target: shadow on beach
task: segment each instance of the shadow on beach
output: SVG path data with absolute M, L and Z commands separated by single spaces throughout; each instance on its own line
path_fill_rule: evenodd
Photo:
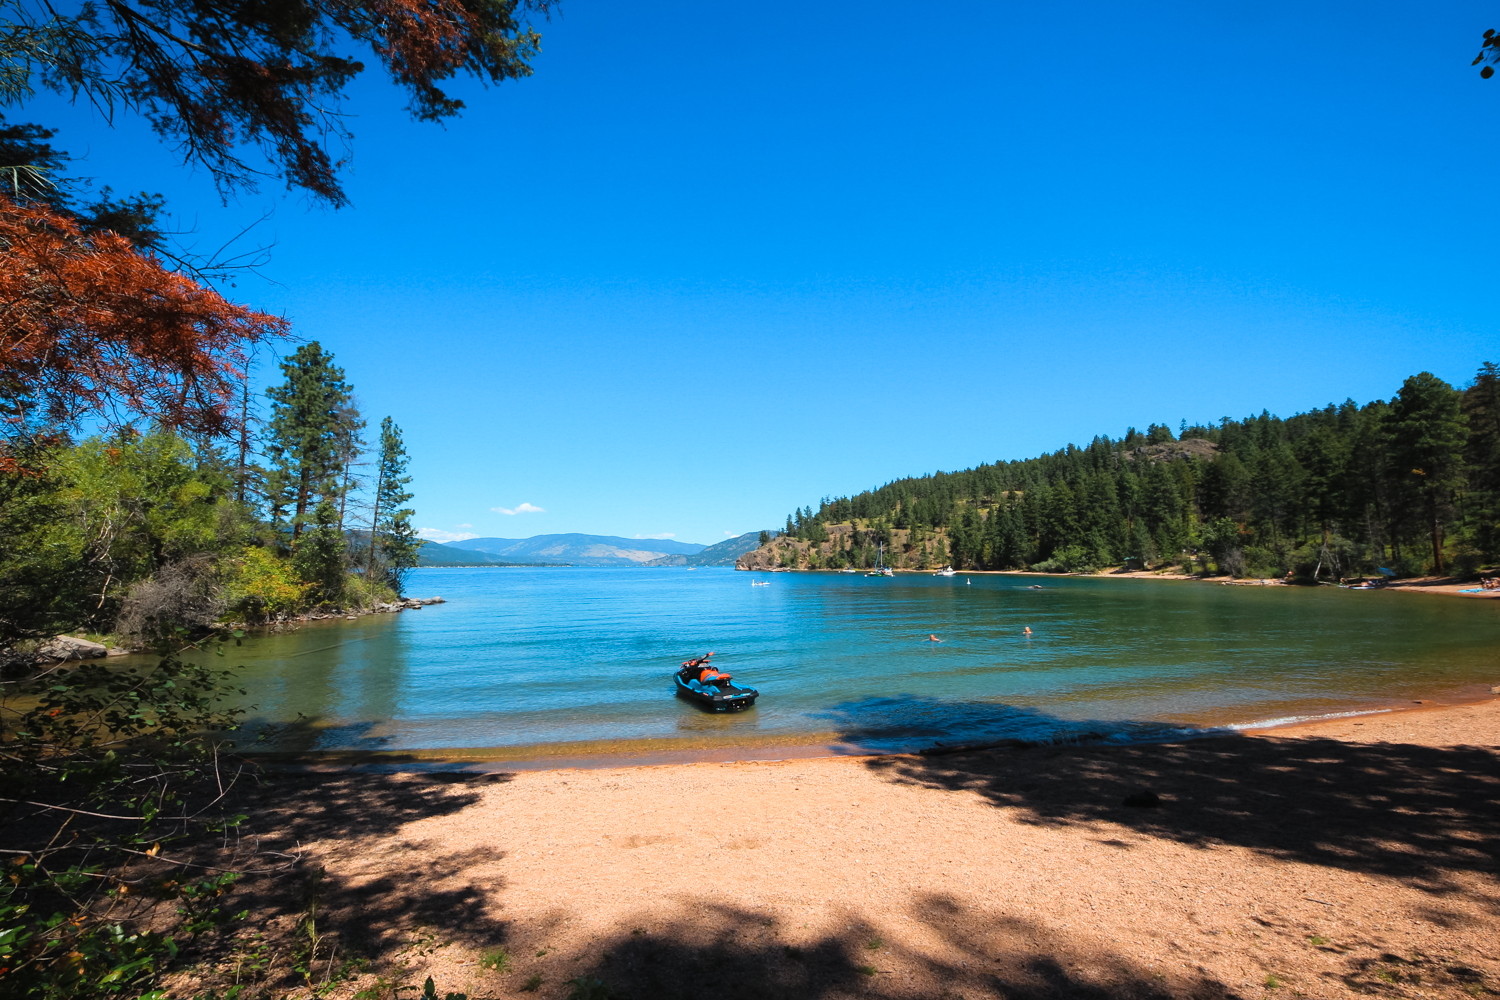
M 949 998 L 996 996 L 1024 1000 L 1047 998 L 1165 1000 L 1169 997 L 1227 998 L 1237 996 L 1218 981 L 1201 977 L 1169 982 L 1123 957 L 1079 950 L 1054 931 L 1022 920 L 998 920 L 967 912 L 947 896 L 929 895 L 916 899 L 910 916 L 941 932 L 950 960 L 935 960 L 927 949 L 908 949 L 899 942 L 880 940 L 872 927 L 853 917 L 845 933 L 798 946 L 784 945 L 779 921 L 753 910 L 717 905 L 660 927 L 638 928 L 598 942 L 599 958 L 573 966 L 573 974 L 605 982 L 611 997 L 670 1000 L 812 1000 L 856 995 Z
M 1407 879 L 1436 894 L 1457 890 L 1454 873 L 1493 873 L 1500 865 L 1500 842 L 1486 833 L 1500 827 L 1500 748 L 1475 746 L 1437 747 L 1398 743 L 1356 743 L 1317 737 L 1218 736 L 1173 743 L 1035 746 L 954 753 L 945 756 L 875 758 L 867 765 L 892 781 L 936 789 L 975 791 L 1022 822 L 1056 825 L 1106 821 L 1121 824 L 1141 834 L 1199 846 L 1222 844 L 1248 848 L 1276 858 L 1343 870 Z M 1144 790 L 1160 797 L 1158 808 L 1123 806 L 1125 798 Z
M 807 941 L 786 916 L 729 901 L 762 873 L 716 863 L 709 849 L 701 895 L 659 907 L 646 926 L 630 926 L 628 916 L 593 938 L 578 935 L 579 913 L 556 910 L 513 919 L 505 906 L 508 886 L 493 864 L 517 844 L 452 849 L 397 838 L 403 827 L 418 820 L 457 815 L 487 795 L 507 795 L 508 774 L 451 771 L 386 774 L 343 770 L 277 773 L 244 795 L 243 807 L 274 851 L 315 843 L 317 852 L 287 876 L 249 881 L 236 893 L 266 932 L 290 951 L 311 897 L 318 900 L 322 932 L 338 955 L 370 957 L 392 985 L 417 987 L 431 973 L 440 990 L 467 988 L 474 997 L 525 995 L 562 998 L 574 979 L 601 980 L 615 997 L 693 1000 L 697 998 L 988 997 L 1025 998 L 1224 998 L 1242 995 L 1203 971 L 1154 965 L 1046 923 L 980 910 L 937 892 L 913 894 L 903 916 L 939 936 L 943 947 L 908 947 L 887 929 L 884 941 L 853 899 L 839 930 Z M 1041 746 L 921 757 L 875 757 L 863 764 L 885 780 L 939 793 L 969 789 L 1022 823 L 1061 827 L 1108 820 L 1136 833 L 1199 847 L 1240 846 L 1271 857 L 1344 871 L 1400 878 L 1431 894 L 1429 920 L 1446 920 L 1445 896 L 1467 898 L 1463 875 L 1492 874 L 1500 864 L 1500 846 L 1488 833 L 1500 827 L 1500 755 L 1494 748 L 1345 743 L 1330 739 L 1221 736 L 1171 744 Z M 347 862 L 378 844 L 390 856 L 358 878 L 343 875 Z M 500 947 L 512 955 L 510 973 L 480 972 L 474 961 Z M 1157 808 L 1125 808 L 1123 799 L 1145 789 L 1161 797 Z M 1344 985 L 1362 992 L 1376 991 L 1368 976 L 1351 966 Z M 259 985 L 286 988 L 298 984 L 285 964 Z M 572 940 L 572 951 L 551 951 L 554 940 Z M 715 879 L 728 879 L 733 887 L 717 893 Z M 1128 852 L 1128 837 L 1109 844 Z M 538 975 L 539 991 L 522 991 Z
M 1124 956 L 1081 950 L 1062 932 L 1029 922 L 966 909 L 961 902 L 936 892 L 915 896 L 906 915 L 943 938 L 945 960 L 896 940 L 882 940 L 855 907 L 843 932 L 803 941 L 785 918 L 748 907 L 699 901 L 682 902 L 644 928 L 622 926 L 589 941 L 583 954 L 546 952 L 579 915 L 555 910 L 518 922 L 499 915 L 494 903 L 505 896 L 504 879 L 472 875 L 471 869 L 503 857 L 505 852 L 487 847 L 441 852 L 422 842 L 398 842 L 380 875 L 355 881 L 339 874 L 351 852 L 416 820 L 456 814 L 479 801 L 483 786 L 508 783 L 512 775 L 454 772 L 390 775 L 346 771 L 277 773 L 243 797 L 270 849 L 285 850 L 296 844 L 319 844 L 317 854 L 285 877 L 248 881 L 237 891 L 235 906 L 249 906 L 259 931 L 286 954 L 295 954 L 310 901 L 315 901 L 329 969 L 338 957 L 369 956 L 391 984 L 416 988 L 427 974 L 437 976 L 440 997 L 457 977 L 448 947 L 474 957 L 505 947 L 514 958 L 510 974 L 480 973 L 486 987 L 471 996 L 565 996 L 573 979 L 600 980 L 615 998 L 678 1000 L 816 1000 L 854 995 L 906 997 L 1109 998 L 1234 997 L 1224 985 L 1207 977 L 1167 979 Z M 255 985 L 285 989 L 300 985 L 300 974 L 284 962 Z M 231 940 L 199 954 L 229 968 L 238 961 Z M 533 974 L 544 983 L 535 993 L 521 990 Z

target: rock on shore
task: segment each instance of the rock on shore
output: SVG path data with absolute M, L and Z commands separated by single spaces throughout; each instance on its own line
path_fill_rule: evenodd
M 70 636 L 58 635 L 37 649 L 37 655 L 42 661 L 52 663 L 69 661 L 102 658 L 109 654 L 109 649 L 101 644 Z

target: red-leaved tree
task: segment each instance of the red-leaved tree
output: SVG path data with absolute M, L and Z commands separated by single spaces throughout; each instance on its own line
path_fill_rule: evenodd
M 38 422 L 67 423 L 90 417 L 113 424 L 140 417 L 192 433 L 221 434 L 233 423 L 233 399 L 245 372 L 247 348 L 262 339 L 286 337 L 288 321 L 229 302 L 217 292 L 164 267 L 160 261 L 114 233 L 85 234 L 74 219 L 40 204 L 18 204 L 0 195 L 0 401 L 14 428 Z

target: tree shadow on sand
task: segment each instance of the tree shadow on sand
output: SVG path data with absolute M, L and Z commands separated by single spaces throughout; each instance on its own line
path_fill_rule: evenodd
M 1455 890 L 1452 873 L 1493 873 L 1500 864 L 1500 842 L 1487 833 L 1500 827 L 1500 748 L 1479 746 L 1435 747 L 1395 743 L 1360 744 L 1319 737 L 1283 738 L 1228 735 L 1157 744 L 1036 745 L 930 756 L 873 759 L 868 766 L 895 782 L 932 788 L 974 790 L 997 806 L 1011 808 L 1022 823 L 1065 824 L 1104 820 L 1124 825 L 1140 833 L 1196 845 L 1227 844 L 1249 848 L 1279 858 L 1349 871 L 1401 877 L 1436 892 Z M 1139 792 L 1153 792 L 1160 800 L 1156 807 L 1127 807 L 1124 801 Z M 1079 723 L 1059 721 L 1059 728 L 1078 729 Z
M 325 979 L 340 957 L 376 956 L 431 947 L 436 940 L 476 945 L 504 939 L 506 924 L 491 915 L 491 894 L 504 887 L 500 878 L 471 879 L 471 869 L 497 861 L 504 853 L 487 846 L 437 855 L 422 842 L 388 841 L 389 861 L 378 872 L 351 879 L 345 872 L 351 853 L 371 838 L 389 838 L 410 822 L 456 814 L 481 800 L 483 786 L 509 782 L 512 774 L 442 771 L 393 774 L 364 771 L 272 770 L 244 783 L 231 805 L 249 817 L 236 834 L 241 843 L 252 842 L 255 849 L 301 860 L 271 876 L 247 877 L 237 884 L 230 904 L 254 915 L 253 923 L 236 936 L 203 941 L 195 960 L 235 964 L 243 959 L 246 935 L 273 943 L 269 950 L 285 959 L 266 971 L 261 986 L 287 988 L 298 984 L 293 955 L 307 953 L 310 932 L 321 936 L 320 961 L 326 960 Z M 215 844 L 202 844 L 199 859 L 213 863 Z
M 942 939 L 944 959 L 933 958 L 933 948 L 913 945 L 888 932 L 884 938 L 858 917 L 851 917 L 844 932 L 807 941 L 774 915 L 725 905 L 708 905 L 693 914 L 603 937 L 577 962 L 560 955 L 534 962 L 525 959 L 508 977 L 490 976 L 479 996 L 511 994 L 534 968 L 554 987 L 565 979 L 600 982 L 609 997 L 658 1000 L 827 1000 L 852 996 L 957 998 L 994 997 L 1024 1000 L 1045 998 L 1164 1000 L 1170 997 L 1225 998 L 1237 996 L 1217 980 L 1183 975 L 1170 979 L 1116 955 L 1086 951 L 1056 932 L 1020 919 L 999 920 L 966 910 L 945 895 L 928 895 L 915 900 L 909 917 Z M 523 934 L 516 943 L 530 945 Z
M 402 774 L 303 771 L 277 774 L 241 798 L 270 848 L 317 845 L 301 868 L 283 877 L 249 880 L 237 890 L 234 905 L 255 913 L 253 932 L 284 957 L 248 984 L 273 994 L 304 985 L 305 974 L 291 956 L 306 953 L 306 916 L 315 901 L 324 968 L 322 983 L 341 960 L 362 955 L 378 960 L 375 968 L 393 984 L 411 985 L 436 974 L 439 991 L 463 989 L 476 998 L 518 995 L 565 996 L 571 980 L 600 981 L 617 1000 L 748 1000 L 754 998 L 825 1000 L 854 996 L 885 997 L 1127 998 L 1232 997 L 1218 981 L 1182 976 L 1171 980 L 1120 955 L 1089 952 L 1060 932 L 1016 918 L 998 918 L 940 894 L 916 896 L 907 914 L 913 937 L 936 933 L 941 947 L 883 932 L 853 910 L 843 931 L 809 939 L 784 915 L 712 902 L 713 886 L 705 884 L 703 898 L 677 906 L 670 917 L 627 918 L 573 954 L 547 950 L 577 914 L 554 912 L 518 922 L 504 916 L 505 881 L 492 871 L 505 845 L 437 853 L 426 843 L 388 839 L 389 861 L 373 873 L 369 865 L 349 865 L 351 850 L 372 851 L 372 838 L 395 835 L 405 823 L 456 814 L 479 800 L 484 786 L 507 783 L 512 775 L 468 772 Z M 240 936 L 206 947 L 197 956 L 228 970 L 241 964 L 250 938 Z M 513 958 L 509 974 L 481 971 L 472 959 L 504 947 Z M 454 962 L 459 954 L 469 955 L 471 981 L 455 982 Z M 532 976 L 543 977 L 540 992 L 522 990 Z

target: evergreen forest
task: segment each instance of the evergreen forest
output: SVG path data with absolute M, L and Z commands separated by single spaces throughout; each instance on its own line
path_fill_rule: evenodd
M 1283 419 L 1267 413 L 1205 425 L 1151 426 L 1033 458 L 897 480 L 853 496 L 826 498 L 788 516 L 782 537 L 765 541 L 781 566 L 832 567 L 872 565 L 883 550 L 886 563 L 921 568 L 950 562 L 956 568 L 1083 572 L 1118 566 L 1249 576 L 1295 576 L 1325 580 L 1360 575 L 1473 574 L 1500 554 L 1500 366 L 1486 362 L 1463 389 L 1425 372 L 1408 378 L 1390 400 L 1333 404 Z
M 38 644 L 62 633 L 135 648 L 228 623 L 258 624 L 317 609 L 355 609 L 397 597 L 420 544 L 413 527 L 407 456 L 400 430 L 387 416 L 370 442 L 352 387 L 330 353 L 311 341 L 280 362 L 283 381 L 268 390 L 264 415 L 244 380 L 229 433 L 196 433 L 159 424 L 142 428 L 129 423 L 92 436 L 79 436 L 56 424 L 26 428 L 6 440 L 0 475 L 0 648 L 24 662 Z

